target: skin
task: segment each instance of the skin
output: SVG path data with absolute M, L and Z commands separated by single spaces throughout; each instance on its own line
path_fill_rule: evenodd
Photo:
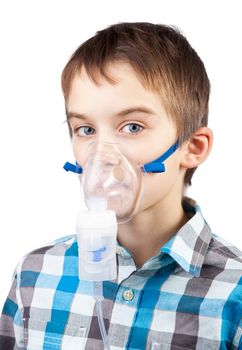
M 165 111 L 162 105 L 160 97 L 156 92 L 145 89 L 136 73 L 128 63 L 109 64 L 108 72 L 116 82 L 114 86 L 99 75 L 98 79 L 100 86 L 95 85 L 89 78 L 84 68 L 73 80 L 68 98 L 66 102 L 67 115 L 72 115 L 68 120 L 70 126 L 73 132 L 72 138 L 74 155 L 79 164 L 84 165 L 86 161 L 87 149 L 91 142 L 96 141 L 116 142 L 120 144 L 121 150 L 137 164 L 145 164 L 157 158 L 177 141 L 177 129 L 172 119 Z M 137 214 L 128 222 L 118 226 L 118 242 L 132 253 L 137 268 L 142 266 L 146 260 L 156 255 L 161 247 L 190 219 L 183 209 L 181 203 L 184 191 L 184 177 L 186 169 L 195 167 L 205 161 L 211 150 L 213 138 L 212 131 L 206 127 L 202 127 L 195 132 L 190 139 L 183 144 L 172 156 L 165 161 L 166 172 L 159 174 L 148 173 L 144 177 L 144 194 L 142 200 L 142 205 Z M 140 112 L 136 112 L 120 117 L 114 116 L 119 112 L 127 108 L 136 106 L 144 106 L 153 110 L 155 115 Z M 75 117 L 71 113 L 84 114 L 88 116 L 86 120 Z M 85 128 L 86 125 L 94 129 Z

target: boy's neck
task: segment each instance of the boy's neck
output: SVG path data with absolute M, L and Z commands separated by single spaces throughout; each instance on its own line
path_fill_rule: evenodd
M 128 223 L 119 225 L 118 232 L 118 239 L 119 243 L 130 251 L 137 267 L 141 267 L 148 259 L 158 254 L 160 249 L 191 217 L 183 210 L 180 197 L 175 201 L 171 197 L 170 200 L 167 198 L 160 202 L 159 202 L 138 214 Z

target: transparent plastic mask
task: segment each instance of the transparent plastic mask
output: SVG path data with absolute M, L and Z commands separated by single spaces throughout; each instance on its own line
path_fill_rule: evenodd
M 101 143 L 93 142 L 89 147 L 87 157 L 87 161 L 83 169 L 83 173 L 80 178 L 84 201 L 89 208 L 89 200 L 105 198 L 107 205 L 107 209 L 115 211 L 117 217 L 118 223 L 124 223 L 129 221 L 136 213 L 140 207 L 140 204 L 143 190 L 142 173 L 140 167 L 129 159 L 121 152 L 118 144 L 114 143 Z

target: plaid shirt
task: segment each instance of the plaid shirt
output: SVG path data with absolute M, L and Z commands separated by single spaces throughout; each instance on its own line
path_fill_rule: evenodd
M 183 204 L 184 209 L 194 215 L 160 250 L 159 254 L 146 261 L 138 270 L 130 253 L 117 243 L 118 280 L 103 282 L 104 295 L 103 308 L 104 318 L 110 344 L 112 350 L 126 349 L 177 350 L 193 349 L 200 350 L 242 349 L 241 333 L 242 329 L 242 254 L 237 248 L 211 232 L 210 228 L 203 217 L 200 208 L 193 200 L 186 198 Z M 4 306 L 0 323 L 0 350 L 25 349 L 73 350 L 88 349 L 104 349 L 99 329 L 93 293 L 93 283 L 79 280 L 78 273 L 78 252 L 76 236 L 72 235 L 58 240 L 25 256 L 17 267 L 11 290 Z

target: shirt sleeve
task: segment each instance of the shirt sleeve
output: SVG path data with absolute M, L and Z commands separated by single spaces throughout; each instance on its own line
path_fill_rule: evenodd
M 24 349 L 23 336 L 24 332 L 23 331 L 23 320 L 22 315 L 19 308 L 16 295 L 16 291 L 17 279 L 15 274 L 10 291 L 3 308 L 0 320 L 0 349 L 9 350 L 17 350 Z

